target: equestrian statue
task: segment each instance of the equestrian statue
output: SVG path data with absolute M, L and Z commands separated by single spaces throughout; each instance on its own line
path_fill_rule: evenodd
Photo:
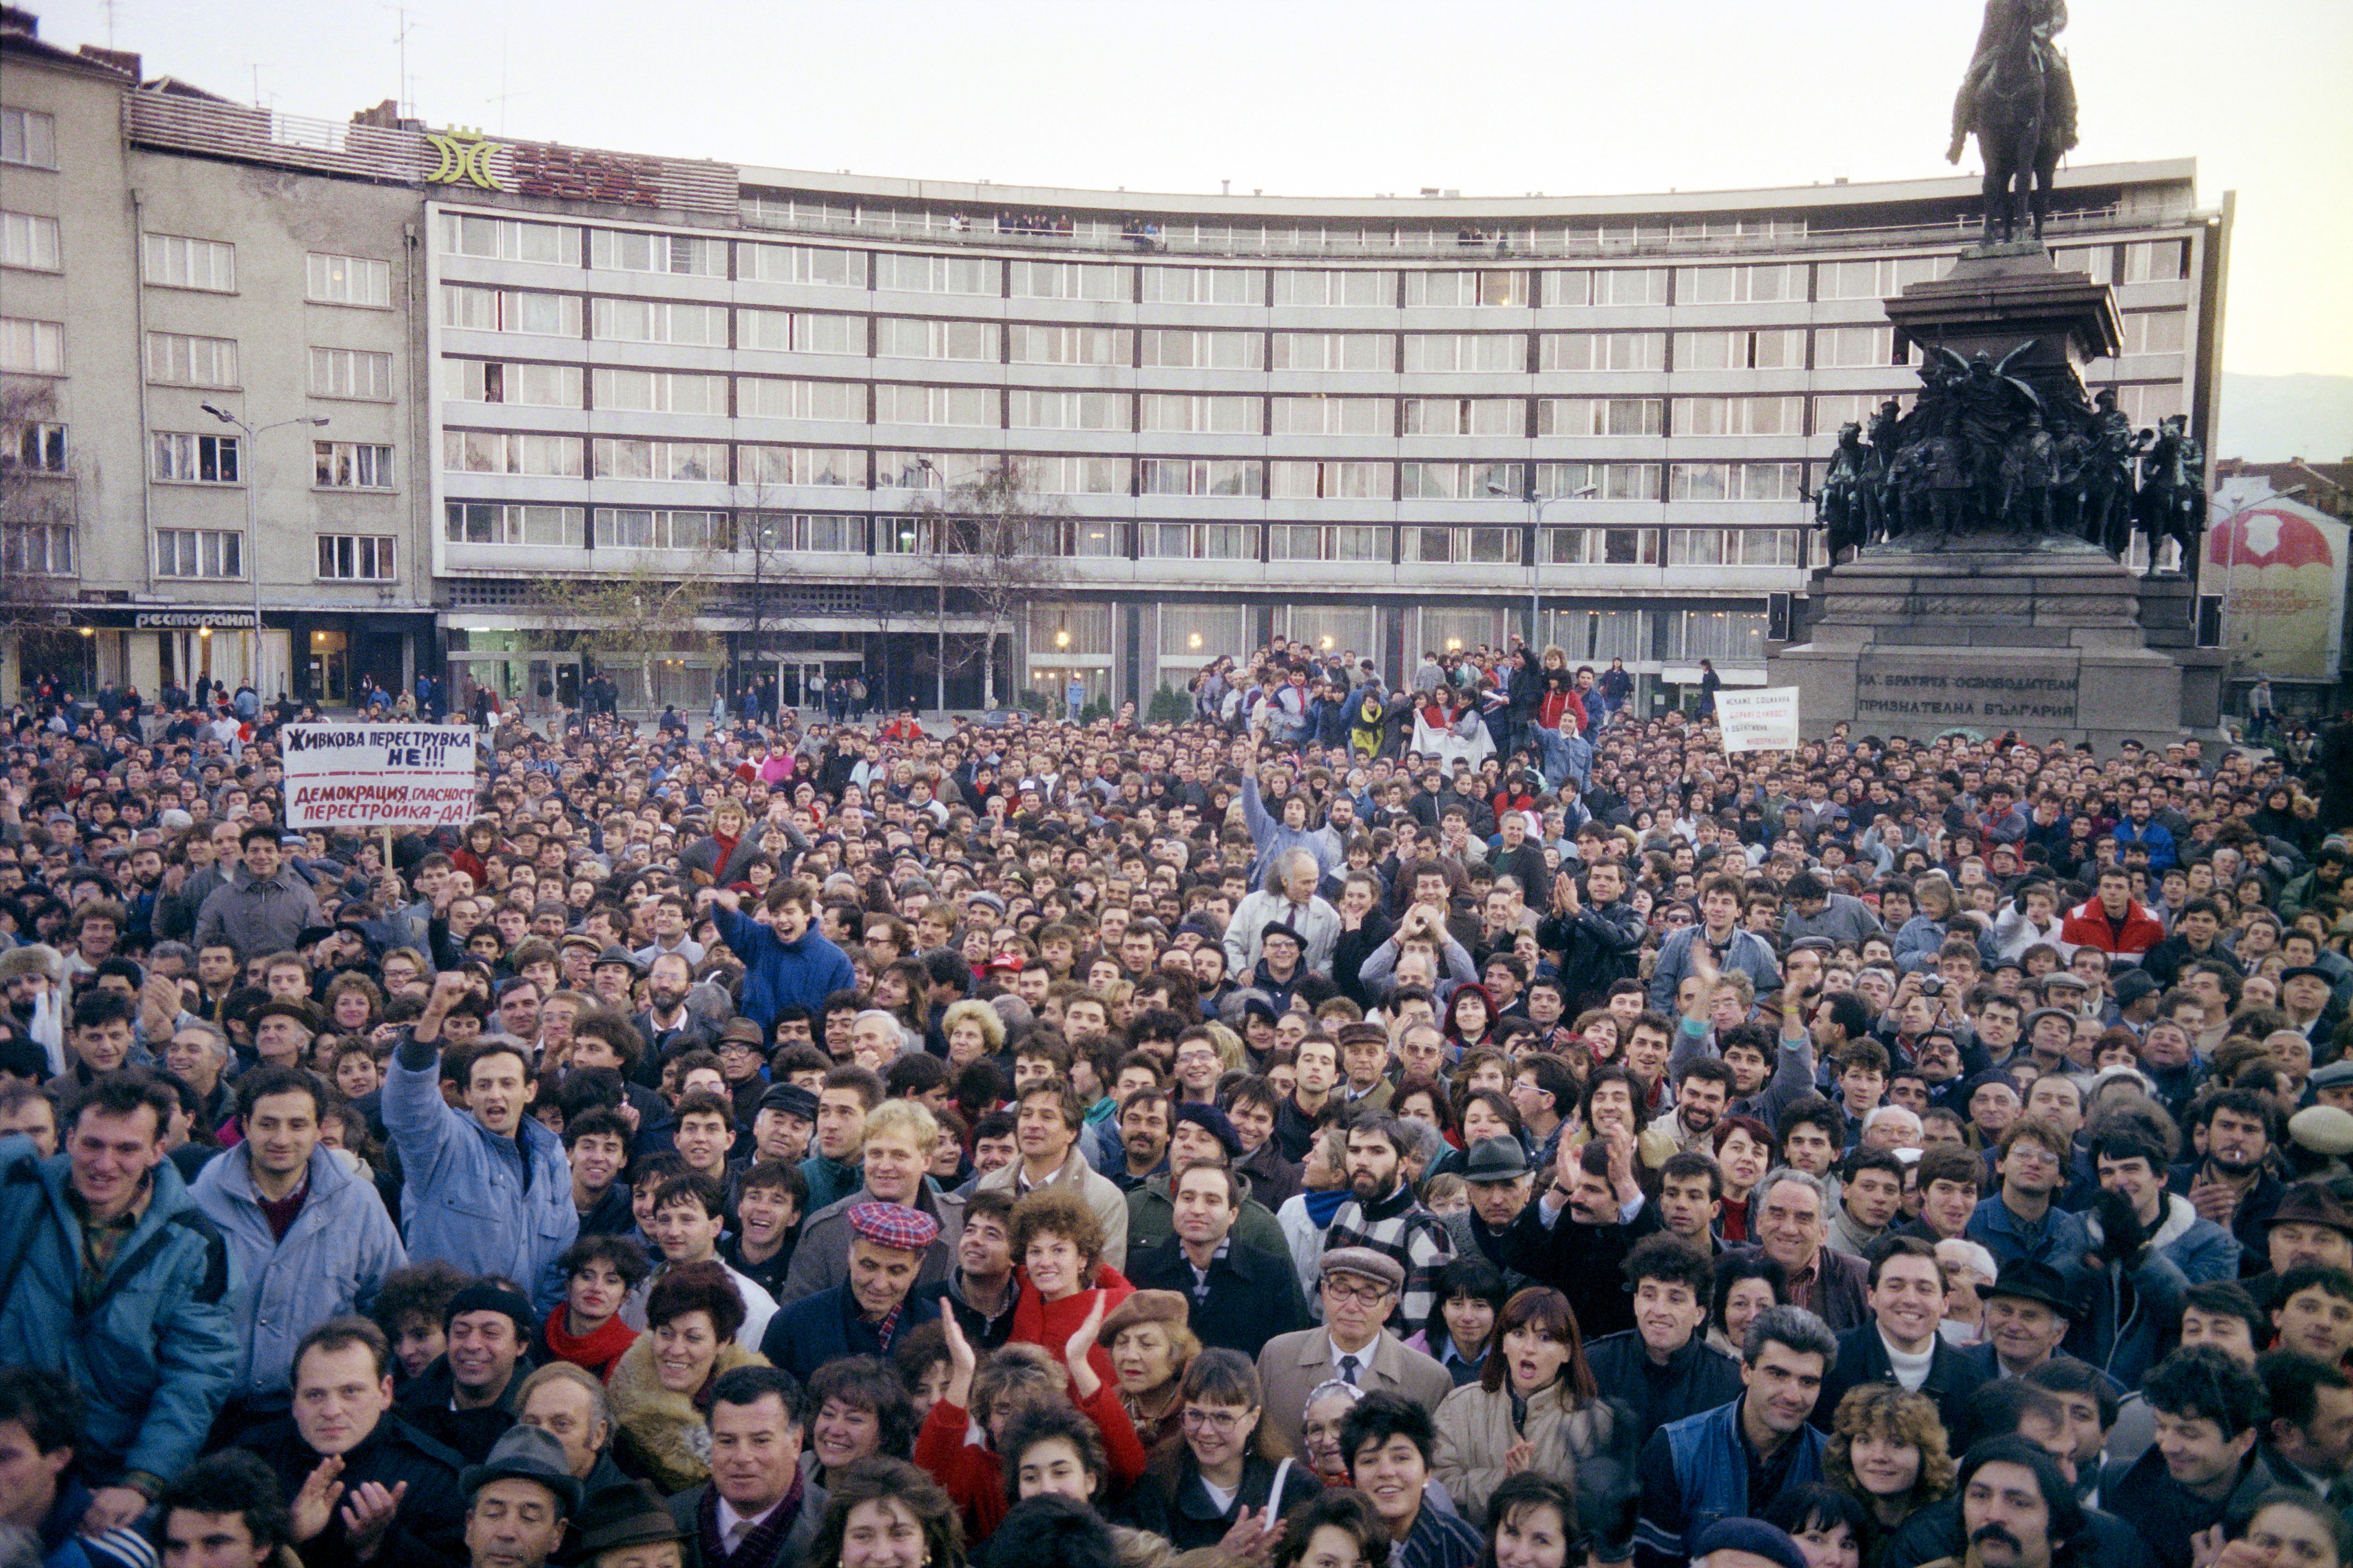
M 2048 197 L 2058 162 L 2077 142 L 2076 103 L 2072 76 L 2054 37 L 2067 26 L 2066 0 L 1989 0 L 1978 43 L 1955 102 L 1947 162 L 1958 163 L 1968 136 L 1976 134 L 1985 166 L 1982 244 L 2014 242 L 2021 219 L 2031 216 L 2032 237 L 2041 240 Z

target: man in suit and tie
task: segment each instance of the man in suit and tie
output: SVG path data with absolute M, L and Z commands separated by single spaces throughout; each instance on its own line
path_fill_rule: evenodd
M 1306 1395 L 1318 1384 L 1337 1379 L 1371 1390 L 1391 1390 L 1431 1409 L 1453 1388 L 1451 1377 L 1436 1360 L 1409 1348 L 1383 1326 L 1406 1282 L 1404 1267 L 1388 1255 L 1370 1247 L 1343 1247 L 1325 1252 L 1320 1260 L 1320 1294 L 1325 1325 L 1279 1336 L 1266 1342 L 1256 1363 L 1264 1392 L 1264 1420 L 1294 1448 L 1300 1447 Z
M 798 1464 L 806 1428 L 805 1398 L 797 1383 L 778 1369 L 762 1366 L 735 1368 L 718 1378 L 707 1416 L 711 1445 L 712 1480 L 667 1500 L 671 1519 L 685 1533 L 682 1568 L 802 1568 L 828 1502 L 827 1489 L 804 1478 Z
M 1942 1270 L 1931 1244 L 1915 1237 L 1891 1237 L 1873 1248 L 1867 1300 L 1872 1319 L 1840 1336 L 1837 1360 L 1825 1380 L 1811 1419 L 1817 1427 L 1829 1432 L 1840 1401 L 1852 1387 L 1870 1383 L 1893 1383 L 1932 1400 L 1947 1431 L 1957 1431 L 1966 1398 L 1991 1374 L 1946 1341 L 1939 1330 L 1946 1291 Z

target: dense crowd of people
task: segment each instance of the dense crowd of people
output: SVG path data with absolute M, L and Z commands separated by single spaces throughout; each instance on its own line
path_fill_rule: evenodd
M 1366 662 L 1280 644 L 1201 671 L 1187 722 L 850 723 L 748 705 L 694 734 L 586 711 L 549 734 L 491 714 L 476 816 L 459 827 L 355 834 L 289 827 L 276 710 L 43 701 L 6 739 L 0 841 L 0 1555 L 52 1568 L 1574 1568 L 1588 1563 L 1748 1568 L 2337 1568 L 2353 1497 L 2353 722 L 2306 753 L 1862 733 L 1843 723 L 1794 753 L 1725 753 L 1709 720 L 1635 715 L 1630 678 L 1523 647 L 1433 655 L 1392 691 Z

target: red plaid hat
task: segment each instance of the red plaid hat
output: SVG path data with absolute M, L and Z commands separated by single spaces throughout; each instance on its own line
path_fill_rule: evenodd
M 878 1246 L 910 1252 L 923 1252 L 939 1235 L 939 1223 L 927 1214 L 909 1206 L 883 1202 L 871 1202 L 851 1206 L 846 1215 L 855 1236 Z

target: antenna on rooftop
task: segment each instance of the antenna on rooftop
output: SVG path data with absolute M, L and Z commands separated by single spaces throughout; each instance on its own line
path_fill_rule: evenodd
M 396 99 L 400 118 L 413 118 L 415 106 L 409 91 L 410 82 L 406 66 L 406 40 L 410 32 L 421 24 L 408 21 L 405 4 L 380 4 L 380 8 L 393 11 L 396 16 L 397 27 L 394 40 L 396 47 L 398 78 Z

